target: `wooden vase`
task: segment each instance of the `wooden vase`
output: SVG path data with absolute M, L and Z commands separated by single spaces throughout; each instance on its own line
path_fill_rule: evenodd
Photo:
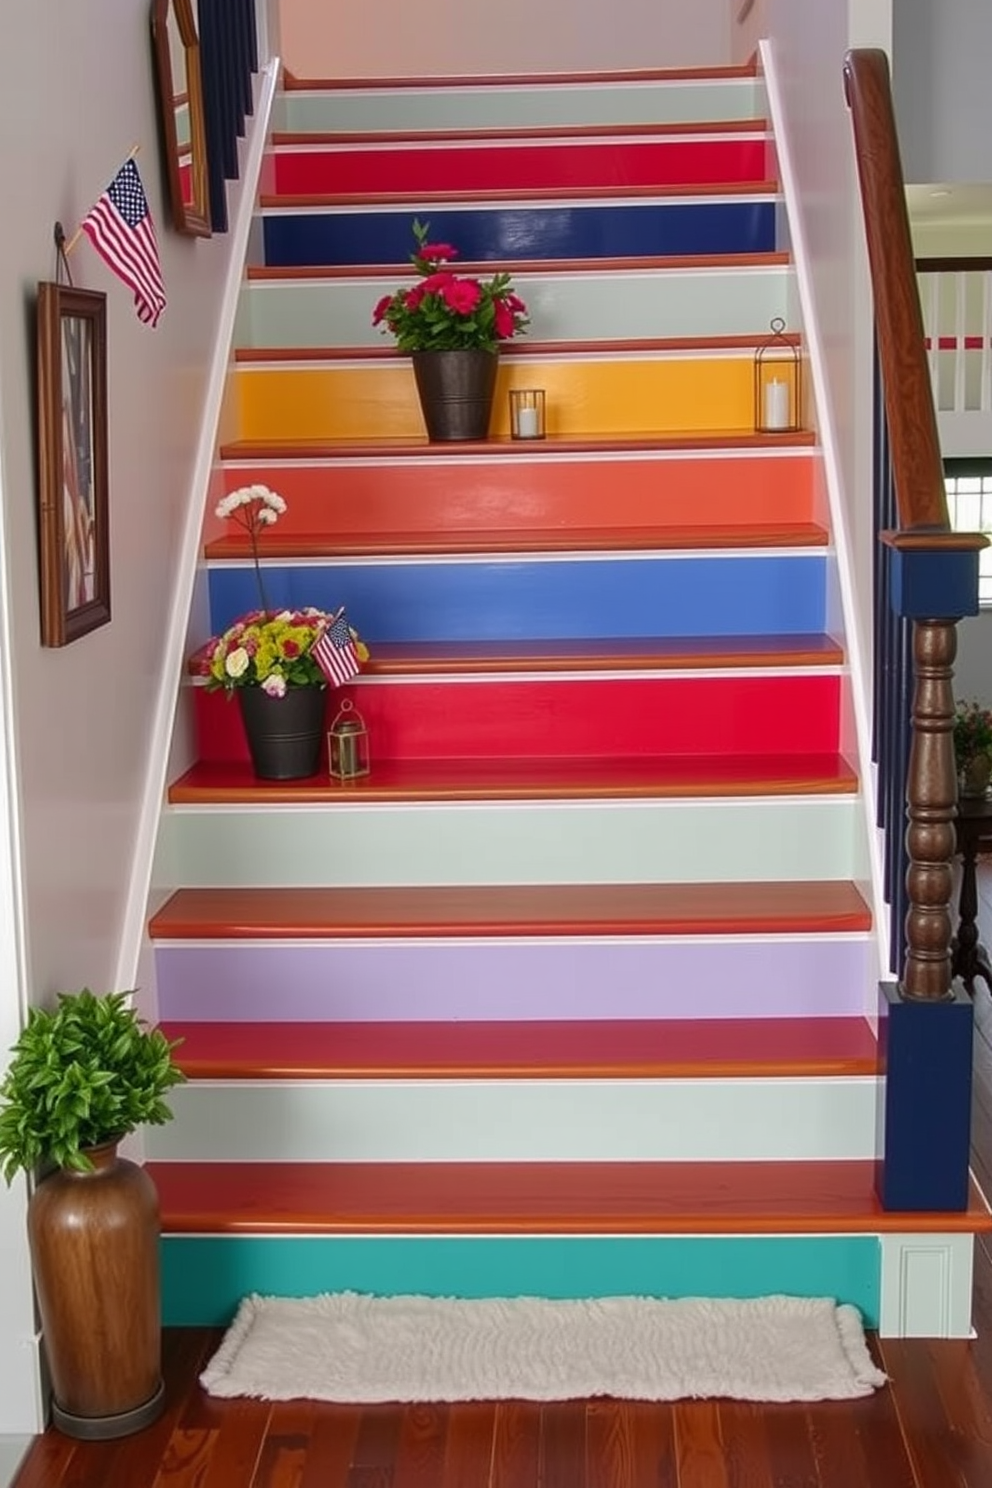
M 118 1156 L 115 1142 L 88 1151 L 95 1170 L 83 1174 L 60 1168 L 44 1179 L 33 1192 L 28 1209 L 28 1228 L 36 1292 L 53 1392 L 53 1422 L 61 1431 L 76 1438 L 105 1439 L 128 1435 L 151 1423 L 161 1412 L 164 1396 L 161 1371 L 158 1196 L 152 1181 L 141 1167 Z

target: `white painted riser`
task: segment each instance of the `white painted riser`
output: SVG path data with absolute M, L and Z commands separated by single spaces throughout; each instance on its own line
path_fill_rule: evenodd
M 337 1081 L 199 1081 L 172 1092 L 173 1122 L 146 1132 L 149 1158 L 194 1161 L 685 1161 L 865 1159 L 874 1154 L 876 1080 L 865 1078 L 675 1080 Z
M 767 336 L 772 317 L 789 318 L 789 296 L 795 270 L 786 265 L 765 266 L 574 273 L 537 273 L 518 276 L 517 288 L 527 305 L 532 322 L 523 342 L 560 342 L 723 336 Z M 381 278 L 318 280 L 303 279 L 250 281 L 243 290 L 238 315 L 238 344 L 253 347 L 363 347 L 393 345 L 372 323 L 371 310 L 383 293 L 414 279 L 398 275 L 386 285 Z
M 161 818 L 153 880 L 157 888 L 239 886 L 696 882 L 867 879 L 860 843 L 861 806 L 854 796 L 839 797 L 654 800 L 534 803 L 346 804 L 166 807 Z
M 765 108 L 763 85 L 753 78 L 608 83 L 536 84 L 388 89 L 379 88 L 309 91 L 293 91 L 278 98 L 273 124 L 276 132 L 401 131 L 432 129 L 514 129 L 549 126 L 575 127 L 616 124 L 692 123 L 763 117 Z

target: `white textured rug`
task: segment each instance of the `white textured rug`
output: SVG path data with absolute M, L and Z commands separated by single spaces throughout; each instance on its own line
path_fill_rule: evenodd
M 620 1297 L 587 1301 L 554 1301 L 539 1299 L 452 1300 L 414 1296 L 381 1297 L 339 1292 L 309 1299 L 247 1297 L 200 1381 L 211 1395 L 278 1400 L 304 1398 L 343 1402 L 452 1401 L 501 1398 L 557 1400 L 598 1396 L 658 1401 L 692 1397 L 723 1397 L 759 1401 L 804 1401 L 864 1397 L 887 1379 L 872 1363 L 857 1309 L 829 1300 L 773 1296 L 750 1300 L 661 1300 Z

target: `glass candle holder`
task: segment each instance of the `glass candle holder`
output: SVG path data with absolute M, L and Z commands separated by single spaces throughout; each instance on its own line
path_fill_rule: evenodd
M 515 439 L 539 439 L 545 437 L 545 390 L 540 388 L 513 389 L 509 392 L 511 437 Z

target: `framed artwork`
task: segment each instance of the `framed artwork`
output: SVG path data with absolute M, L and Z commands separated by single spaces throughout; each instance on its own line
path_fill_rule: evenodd
M 106 295 L 53 283 L 39 283 L 37 305 L 37 365 L 41 644 L 52 647 L 64 646 L 110 620 L 110 589 L 108 472 Z

